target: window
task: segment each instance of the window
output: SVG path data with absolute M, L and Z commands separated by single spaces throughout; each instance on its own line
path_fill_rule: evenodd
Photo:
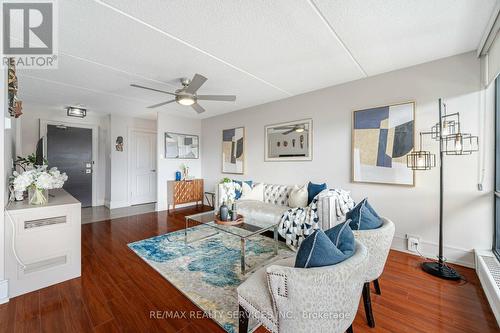
M 495 215 L 494 232 L 494 236 L 493 251 L 498 259 L 500 260 L 500 77 L 497 77 L 495 84 Z

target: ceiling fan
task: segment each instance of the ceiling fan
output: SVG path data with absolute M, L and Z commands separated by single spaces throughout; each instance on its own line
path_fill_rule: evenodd
M 286 131 L 282 133 L 282 135 L 286 135 L 295 131 L 295 132 L 300 133 L 305 131 L 305 125 L 303 124 L 297 124 L 295 125 L 283 126 L 274 128 L 277 130 L 284 130 Z
M 175 96 L 175 98 L 171 100 L 153 105 L 147 107 L 150 108 L 154 108 L 174 102 L 176 102 L 181 105 L 190 106 L 198 113 L 202 113 L 206 110 L 196 102 L 200 100 L 225 101 L 235 101 L 237 96 L 231 95 L 199 95 L 195 92 L 206 82 L 207 78 L 199 74 L 195 74 L 191 80 L 186 78 L 181 79 L 181 83 L 183 87 L 175 91 L 174 93 L 152 88 L 147 87 L 135 84 L 131 84 L 132 87 L 140 88 Z

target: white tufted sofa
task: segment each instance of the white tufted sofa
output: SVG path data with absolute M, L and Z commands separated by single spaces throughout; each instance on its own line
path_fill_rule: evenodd
M 245 201 L 237 200 L 236 205 L 238 213 L 243 215 L 246 219 L 258 224 L 273 224 L 279 222 L 284 212 L 289 209 L 288 203 L 289 195 L 293 187 L 288 185 L 270 184 L 264 184 L 264 201 L 246 200 Z M 336 214 L 335 198 L 330 196 L 321 198 L 317 203 L 319 222 L 322 229 L 326 230 L 343 221 L 338 221 Z M 216 209 L 222 205 L 221 194 L 225 190 L 223 186 L 219 184 L 216 188 Z
M 365 311 L 368 323 L 370 327 L 374 327 L 375 323 L 371 307 L 370 286 L 370 282 L 374 282 L 376 292 L 380 295 L 381 293 L 378 279 L 381 275 L 384 269 L 395 232 L 395 226 L 393 222 L 386 218 L 382 217 L 383 224 L 380 228 L 369 230 L 353 230 L 354 238 L 366 246 L 368 250 L 369 262 L 365 278 L 365 283 L 363 289 L 363 298 Z
M 267 267 L 262 268 L 256 272 L 237 288 L 240 311 L 240 333 L 246 332 L 249 316 L 254 318 L 272 332 L 292 332 L 296 333 L 307 332 L 327 332 L 331 333 L 353 331 L 351 326 L 357 311 L 368 262 L 368 252 L 365 246 L 356 240 L 356 251 L 352 257 L 336 265 L 308 269 L 294 267 L 295 257 L 280 260 Z

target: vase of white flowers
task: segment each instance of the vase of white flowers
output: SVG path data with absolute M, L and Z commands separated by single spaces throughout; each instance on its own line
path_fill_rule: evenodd
M 29 204 L 36 205 L 43 205 L 47 203 L 48 203 L 48 197 L 49 199 L 48 193 L 48 189 L 40 189 L 35 186 L 30 186 L 28 189 L 28 200 Z
M 28 190 L 28 200 L 30 204 L 39 205 L 47 204 L 49 199 L 48 190 L 51 189 L 62 188 L 63 184 L 68 178 L 66 174 L 61 172 L 55 167 L 48 169 L 47 165 L 38 166 L 33 169 L 25 171 L 20 174 L 16 172 L 13 173 L 14 179 L 13 181 L 14 191 L 24 191 Z

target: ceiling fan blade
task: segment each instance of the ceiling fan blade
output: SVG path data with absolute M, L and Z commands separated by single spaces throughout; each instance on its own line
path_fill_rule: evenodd
M 195 103 L 191 105 L 194 110 L 199 114 L 205 112 L 206 110 L 201 106 L 197 103 Z
M 232 95 L 197 95 L 197 99 L 200 100 L 204 100 L 223 101 L 234 101 L 236 100 L 236 96 Z
M 130 86 L 143 89 L 154 91 L 171 95 L 175 96 L 177 94 L 169 92 L 152 88 L 147 87 L 135 84 L 130 84 Z
M 293 128 L 287 131 L 282 133 L 282 135 L 286 135 L 290 133 L 295 131 L 297 129 Z
M 199 74 L 195 74 L 189 85 L 183 90 L 186 92 L 192 94 L 196 93 L 196 92 L 207 80 L 207 78 Z
M 154 108 L 165 105 L 170 103 L 175 102 L 175 98 L 174 100 L 171 100 L 157 104 L 146 107 L 148 108 Z

